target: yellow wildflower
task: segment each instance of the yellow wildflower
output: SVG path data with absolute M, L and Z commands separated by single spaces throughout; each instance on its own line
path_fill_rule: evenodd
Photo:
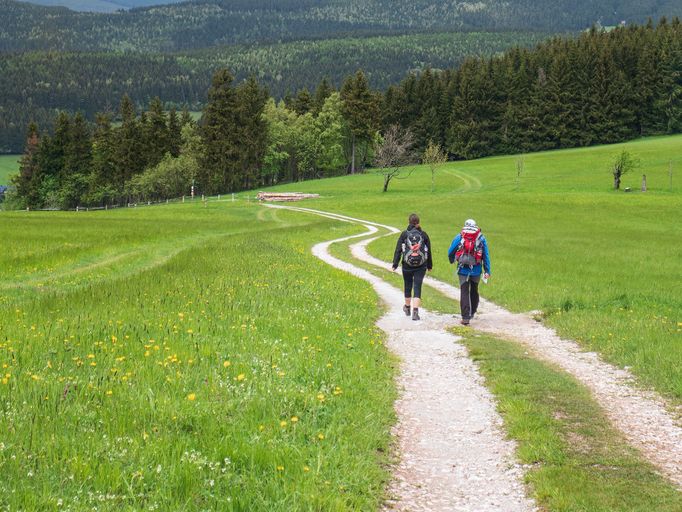
M 196 395 L 195 393 L 191 393 L 187 395 L 187 400 L 192 401 L 194 401 L 196 399 Z

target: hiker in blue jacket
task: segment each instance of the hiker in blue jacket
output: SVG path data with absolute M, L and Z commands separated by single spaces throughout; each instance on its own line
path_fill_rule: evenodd
M 448 256 L 450 263 L 457 263 L 457 273 L 459 278 L 460 292 L 461 324 L 468 325 L 476 313 L 479 302 L 478 287 L 482 273 L 485 281 L 489 278 L 491 272 L 490 259 L 487 242 L 479 227 L 473 219 L 467 219 L 462 230 L 453 240 L 448 251 Z

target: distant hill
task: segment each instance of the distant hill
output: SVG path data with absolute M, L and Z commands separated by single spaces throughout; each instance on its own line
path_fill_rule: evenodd
M 29 3 L 45 6 L 62 6 L 74 11 L 87 12 L 96 12 L 109 13 L 121 10 L 158 5 L 178 3 L 186 0 L 31 0 Z
M 208 0 L 142 8 L 112 13 L 75 12 L 64 8 L 40 6 L 8 0 L 0 0 L 3 22 L 0 28 L 0 51 L 33 49 L 83 51 L 176 51 L 230 44 L 247 44 L 338 37 L 445 31 L 500 31 L 511 30 L 559 32 L 583 29 L 597 22 L 605 26 L 628 22 L 645 22 L 648 17 L 682 15 L 682 3 L 678 0 L 655 0 L 643 2 L 639 0 L 558 0 L 543 3 L 537 0 L 469 2 L 457 0 L 250 0 Z M 154 0 L 94 0 L 109 3 L 150 2 Z M 91 0 L 72 0 L 84 3 Z

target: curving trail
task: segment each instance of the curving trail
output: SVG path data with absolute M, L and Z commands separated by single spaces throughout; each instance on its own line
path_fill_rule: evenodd
M 658 393 L 637 387 L 634 377 L 627 371 L 605 362 L 595 352 L 586 352 L 574 341 L 560 338 L 555 331 L 533 320 L 529 315 L 512 313 L 482 298 L 475 324 L 476 329 L 522 343 L 538 357 L 560 367 L 588 387 L 615 427 L 619 429 L 631 445 L 638 449 L 654 466 L 680 489 L 682 489 L 682 424 L 679 418 L 669 412 L 665 401 Z M 357 259 L 385 269 L 389 264 L 368 254 L 366 247 L 377 238 L 398 233 L 396 228 L 340 215 L 303 208 L 288 207 L 294 210 L 387 230 L 385 234 L 365 239 L 351 246 L 352 255 Z M 459 288 L 428 277 L 424 283 L 454 300 L 459 300 Z M 400 304 L 400 296 L 392 299 L 395 304 Z M 350 264 L 340 262 L 353 268 Z
M 523 468 L 514 461 L 514 442 L 506 440 L 502 428 L 502 420 L 495 408 L 494 398 L 485 387 L 476 367 L 469 358 L 466 350 L 446 328 L 456 323 L 453 318 L 423 311 L 421 322 L 414 322 L 402 312 L 402 292 L 369 272 L 331 256 L 328 251 L 330 244 L 377 234 L 381 226 L 365 224 L 368 232 L 318 244 L 313 247 L 313 254 L 333 266 L 370 282 L 389 310 L 376 324 L 388 335 L 388 348 L 401 358 L 401 371 L 397 381 L 402 394 L 395 405 L 399 420 L 393 431 L 398 447 L 399 460 L 394 467 L 385 510 L 420 511 L 523 512 L 536 510 L 533 502 L 526 497 L 523 482 Z M 323 216 L 347 222 L 355 222 L 319 212 Z

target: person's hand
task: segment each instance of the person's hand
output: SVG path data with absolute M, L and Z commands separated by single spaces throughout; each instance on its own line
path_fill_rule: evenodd
M 398 267 L 391 267 L 390 270 L 391 272 L 395 272 L 397 268 Z
M 430 268 L 426 270 L 428 271 L 426 272 L 430 272 L 433 270 Z
M 484 276 L 484 277 L 487 281 L 490 277 L 490 274 L 489 273 L 485 273 Z

